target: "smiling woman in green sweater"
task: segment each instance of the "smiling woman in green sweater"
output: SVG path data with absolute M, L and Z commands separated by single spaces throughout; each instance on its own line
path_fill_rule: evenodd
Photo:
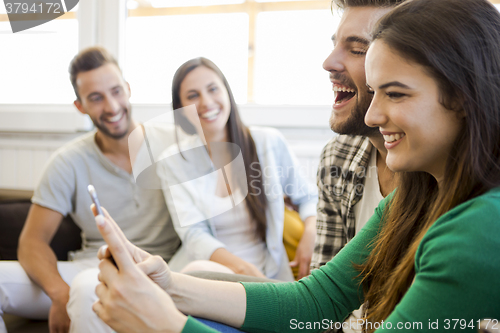
M 360 233 L 329 263 L 298 282 L 271 284 L 208 281 L 170 272 L 163 260 L 141 251 L 128 242 L 109 215 L 96 217 L 97 224 L 111 250 L 101 251 L 99 256 L 106 259 L 113 252 L 119 271 L 107 260 L 101 261 L 100 286 L 95 290 L 100 300 L 93 306 L 98 316 L 118 332 L 203 332 L 212 330 L 189 315 L 210 319 L 251 332 L 319 331 L 338 326 L 349 313 L 365 302 L 367 311 L 363 327 L 367 332 L 400 330 L 417 331 L 477 331 L 480 319 L 500 317 L 500 93 L 500 13 L 486 0 L 413 0 L 400 5 L 383 17 L 377 25 L 366 59 L 367 84 L 374 97 L 365 119 L 367 125 L 379 127 L 387 150 L 387 166 L 397 173 L 398 188 L 381 202 L 374 215 Z M 493 320 L 490 327 L 500 325 Z

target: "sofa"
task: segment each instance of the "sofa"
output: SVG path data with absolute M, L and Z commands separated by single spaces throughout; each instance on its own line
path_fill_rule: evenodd
M 20 200 L 0 201 L 0 260 L 17 260 L 17 253 L 18 239 L 26 219 L 31 203 L 28 199 Z M 63 220 L 50 245 L 54 251 L 59 260 L 67 260 L 67 255 L 69 251 L 77 250 L 81 248 L 81 231 L 78 226 L 74 223 L 70 216 L 66 216 Z M 4 318 L 9 333 L 49 333 L 47 321 L 42 321 L 30 320 L 10 315 L 5 315 Z

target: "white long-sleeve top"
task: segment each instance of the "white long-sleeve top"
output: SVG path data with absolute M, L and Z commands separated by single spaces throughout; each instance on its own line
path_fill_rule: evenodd
M 174 145 L 163 153 L 158 164 L 158 170 L 167 204 L 176 230 L 182 241 L 182 246 L 169 263 L 172 270 L 179 270 L 193 260 L 208 260 L 216 249 L 227 247 L 217 237 L 217 232 L 212 218 L 232 208 L 215 205 L 215 193 L 218 179 L 221 175 L 221 170 L 214 166 L 200 139 L 196 135 L 181 141 L 179 145 L 184 157 L 180 156 L 178 146 Z M 293 280 L 293 278 L 283 244 L 284 196 L 288 196 L 299 208 L 299 213 L 302 220 L 315 215 L 318 197 L 315 185 L 308 182 L 302 174 L 300 165 L 280 132 L 273 128 L 251 127 L 250 131 L 255 143 L 261 168 L 264 191 L 268 202 L 266 214 L 267 221 L 266 238 L 266 256 L 264 273 L 267 277 L 283 280 Z M 240 180 L 240 189 L 231 193 L 234 205 L 243 201 L 247 192 L 246 182 Z M 235 158 L 231 164 L 233 170 L 244 170 L 242 160 Z M 233 186 L 230 176 L 229 183 Z

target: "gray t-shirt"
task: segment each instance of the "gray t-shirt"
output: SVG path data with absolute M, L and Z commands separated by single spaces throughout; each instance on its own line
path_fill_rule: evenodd
M 32 202 L 60 213 L 65 216 L 69 214 L 82 230 L 82 250 L 75 254 L 74 259 L 94 257 L 104 242 L 95 224 L 94 217 L 89 208 L 92 202 L 87 191 L 87 185 L 92 184 L 95 188 L 102 206 L 107 209 L 110 214 L 118 224 L 128 239 L 137 246 L 155 255 L 159 255 L 168 261 L 180 245 L 180 240 L 173 228 L 163 194 L 160 189 L 145 189 L 138 186 L 135 181 L 133 176 L 115 165 L 101 152 L 95 141 L 95 130 L 78 138 L 60 148 L 53 154 L 45 168 L 39 184 L 34 193 Z

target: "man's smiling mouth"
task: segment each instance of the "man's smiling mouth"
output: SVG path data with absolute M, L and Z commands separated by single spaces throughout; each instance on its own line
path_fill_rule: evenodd
M 350 87 L 334 84 L 333 89 L 335 93 L 335 104 L 340 104 L 347 101 L 351 99 L 356 95 L 356 91 Z

